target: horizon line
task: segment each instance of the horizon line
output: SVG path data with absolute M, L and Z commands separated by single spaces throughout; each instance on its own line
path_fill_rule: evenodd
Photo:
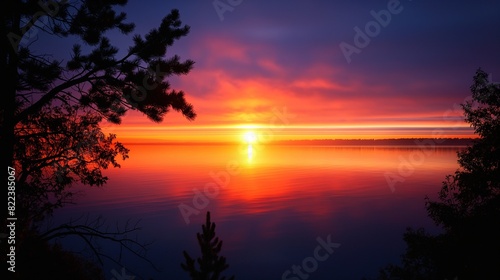
M 382 142 L 405 142 L 419 140 L 427 140 L 434 141 L 437 146 L 452 146 L 457 145 L 461 146 L 469 143 L 478 138 L 479 137 L 400 137 L 398 138 L 325 138 L 303 139 L 291 139 L 275 140 L 258 143 L 247 143 L 235 141 L 181 141 L 163 140 L 165 141 L 158 140 L 150 141 L 152 140 L 142 139 L 142 141 L 135 139 L 131 141 L 117 141 L 123 144 L 134 145 L 239 145 L 243 144 L 248 145 L 268 145 L 291 144 L 315 144 L 313 143 L 322 144 L 319 142 L 377 142 L 377 144 L 385 144 Z M 450 141 L 460 142 L 464 143 L 450 143 Z M 417 145 L 417 143 L 413 143 L 412 145 Z M 386 145 L 390 145 L 390 143 L 386 143 Z

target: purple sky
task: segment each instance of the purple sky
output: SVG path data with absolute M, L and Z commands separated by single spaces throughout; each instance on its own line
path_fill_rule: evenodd
M 474 73 L 480 67 L 492 75 L 492 80 L 500 83 L 500 34 L 500 3 L 495 1 L 457 1 L 450 4 L 434 1 L 253 1 L 246 0 L 195 1 L 142 1 L 134 0 L 125 7 L 129 20 L 136 23 L 134 34 L 144 34 L 150 29 L 158 26 L 162 18 L 172 9 L 179 9 L 182 22 L 192 27 L 190 34 L 175 43 L 169 55 L 179 54 L 182 58 L 196 61 L 193 71 L 186 76 L 171 79 L 173 88 L 186 91 L 188 102 L 192 102 L 199 117 L 192 123 L 175 113 L 170 114 L 163 123 L 167 126 L 205 127 L 210 126 L 261 125 L 269 122 L 273 108 L 286 108 L 297 116 L 293 123 L 296 127 L 319 126 L 326 130 L 336 126 L 422 128 L 449 127 L 457 124 L 443 119 L 443 115 L 452 110 L 468 96 Z M 155 125 L 139 114 L 130 113 L 121 128 L 137 126 Z M 356 27 L 372 34 L 367 45 L 355 45 Z M 378 25 L 366 31 L 366 26 L 376 23 L 371 11 L 392 16 L 384 25 Z M 131 38 L 113 35 L 113 42 L 124 51 L 129 47 Z M 346 56 L 339 46 L 347 43 L 358 51 Z M 58 42 L 58 48 L 70 46 L 75 42 Z M 452 115 L 461 116 L 461 111 L 455 110 Z M 326 136 L 336 138 L 334 131 Z M 219 13 L 214 5 L 221 7 Z M 55 46 L 49 42 L 50 49 Z

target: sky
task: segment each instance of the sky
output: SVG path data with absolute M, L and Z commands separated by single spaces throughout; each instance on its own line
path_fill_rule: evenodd
M 169 79 L 173 89 L 185 91 L 188 102 L 193 104 L 198 117 L 193 121 L 189 121 L 176 112 L 169 112 L 162 123 L 156 125 L 138 112 L 129 112 L 119 127 L 104 123 L 105 129 L 128 141 L 229 141 L 241 139 L 246 131 L 254 131 L 260 139 L 375 138 L 442 137 L 472 137 L 472 131 L 463 120 L 459 104 L 469 98 L 473 75 L 479 67 L 491 74 L 491 80 L 500 82 L 500 37 L 498 32 L 500 25 L 500 1 L 419 1 L 415 0 L 393 1 L 263 1 L 259 0 L 145 1 L 131 0 L 125 8 L 129 21 L 137 23 L 134 33 L 144 34 L 152 28 L 159 26 L 161 19 L 172 9 L 179 9 L 182 22 L 190 26 L 190 33 L 176 42 L 166 54 L 196 61 L 193 70 L 187 75 Z M 112 35 L 113 42 L 122 49 L 128 49 L 132 38 Z

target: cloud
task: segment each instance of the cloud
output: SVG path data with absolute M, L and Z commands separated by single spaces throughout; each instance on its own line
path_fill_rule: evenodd
M 353 40 L 355 26 L 364 26 L 371 18 L 370 11 L 383 9 L 387 4 L 368 1 L 352 3 L 321 2 L 315 3 L 298 1 L 286 4 L 254 1 L 237 6 L 221 23 L 210 5 L 181 5 L 185 23 L 191 25 L 191 33 L 174 46 L 170 53 L 180 53 L 183 59 L 192 59 L 196 62 L 193 71 L 185 76 L 171 78 L 172 88 L 185 91 L 188 101 L 194 105 L 198 118 L 190 123 L 175 112 L 170 113 L 162 125 L 169 126 L 209 127 L 267 123 L 275 107 L 285 107 L 296 116 L 293 124 L 318 126 L 341 125 L 411 126 L 418 125 L 431 127 L 453 125 L 449 120 L 443 119 L 443 115 L 467 97 L 474 72 L 480 66 L 500 77 L 497 52 L 500 42 L 497 37 L 493 38 L 486 27 L 498 25 L 499 20 L 493 13 L 494 8 L 482 3 L 455 5 L 452 13 L 448 4 L 403 2 L 404 6 L 402 13 L 394 16 L 390 24 L 381 31 L 361 53 L 353 56 L 353 62 L 348 64 L 338 46 L 340 42 Z M 126 118 L 132 125 L 152 125 L 137 114 L 131 114 Z

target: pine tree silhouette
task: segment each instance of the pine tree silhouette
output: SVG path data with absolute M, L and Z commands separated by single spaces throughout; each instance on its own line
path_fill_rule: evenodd
M 181 263 L 181 267 L 190 274 L 191 280 L 226 280 L 226 277 L 221 277 L 221 273 L 228 268 L 225 257 L 219 255 L 222 245 L 222 240 L 219 240 L 215 233 L 215 223 L 210 222 L 210 213 L 208 210 L 206 218 L 206 223 L 202 227 L 202 233 L 197 233 L 198 242 L 201 250 L 202 256 L 197 259 L 199 270 L 195 264 L 195 259 L 191 258 L 189 254 L 185 251 L 183 253 L 187 263 Z M 234 280 L 234 276 L 232 276 L 227 280 Z

